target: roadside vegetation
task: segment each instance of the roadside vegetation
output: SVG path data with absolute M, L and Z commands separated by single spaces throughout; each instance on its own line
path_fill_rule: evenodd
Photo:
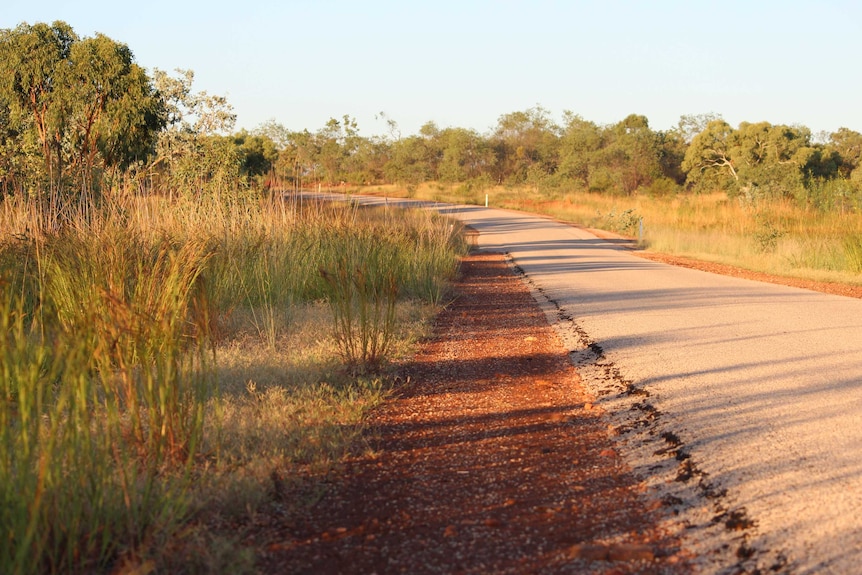
M 392 362 L 407 354 L 441 300 L 463 250 L 458 228 L 431 213 L 363 209 L 353 206 L 244 201 L 228 204 L 131 197 L 102 204 L 50 231 L 30 204 L 4 200 L 0 249 L 2 399 L 0 407 L 0 517 L 5 537 L 0 542 L 0 570 L 6 573 L 108 570 L 124 561 L 174 570 L 199 563 L 202 572 L 232 567 L 205 562 L 243 559 L 242 553 L 213 557 L 227 542 L 189 542 L 188 537 L 211 537 L 226 520 L 241 524 L 272 498 L 298 505 L 299 477 L 324 477 L 356 443 L 366 412 L 385 397 L 392 384 Z
M 315 204 L 296 192 L 312 190 L 364 191 L 478 203 L 532 210 L 630 235 L 640 234 L 651 249 L 772 271 L 857 283 L 862 269 L 862 134 L 848 130 L 814 136 L 806 127 L 743 123 L 735 129 L 715 115 L 683 116 L 675 129 L 655 132 L 644 116 L 634 115 L 603 127 L 567 111 L 559 124 L 541 106 L 503 115 L 488 133 L 427 123 L 417 135 L 402 135 L 396 122 L 381 113 L 387 134 L 365 138 L 351 117 L 334 118 L 316 132 L 290 130 L 273 121 L 251 132 L 235 130 L 235 114 L 225 98 L 195 90 L 192 71 L 148 71 L 137 63 L 129 46 L 102 35 L 82 39 L 63 21 L 0 30 L 0 499 L 0 573 L 134 572 L 240 572 L 252 569 L 254 558 L 243 542 L 263 505 L 278 505 L 284 515 L 314 500 L 324 479 L 351 450 L 362 449 L 361 433 L 367 412 L 385 398 L 397 375 L 393 367 L 425 332 L 465 249 L 458 225 L 429 213 Z

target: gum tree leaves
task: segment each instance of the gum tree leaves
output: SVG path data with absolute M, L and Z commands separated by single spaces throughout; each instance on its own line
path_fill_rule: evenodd
M 0 69 L 0 101 L 3 132 L 18 145 L 26 146 L 29 140 L 38 142 L 44 166 L 39 173 L 22 168 L 4 173 L 5 179 L 18 178 L 25 185 L 46 181 L 52 192 L 74 189 L 87 193 L 94 185 L 94 171 L 121 170 L 152 153 L 156 135 L 166 123 L 164 108 L 146 72 L 136 64 L 132 53 L 126 45 L 99 34 L 92 38 L 79 38 L 68 24 L 58 21 L 51 24 L 22 24 L 14 29 L 0 30 L 0 60 L 5 64 Z

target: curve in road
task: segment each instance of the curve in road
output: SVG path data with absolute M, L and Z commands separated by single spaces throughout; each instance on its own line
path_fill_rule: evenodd
M 674 515 L 671 523 L 684 529 L 706 572 L 770 570 L 791 573 L 857 573 L 862 562 L 862 300 L 728 277 L 648 261 L 586 231 L 535 215 L 469 206 L 452 206 L 422 202 L 477 229 L 479 248 L 506 252 L 528 280 L 570 349 L 580 373 L 614 421 L 631 465 L 652 487 Z M 377 198 L 361 201 L 380 204 Z

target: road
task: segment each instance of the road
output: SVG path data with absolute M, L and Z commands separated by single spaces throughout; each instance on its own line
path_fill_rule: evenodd
M 858 574 L 862 567 L 862 300 L 728 277 L 651 262 L 578 228 L 528 214 L 476 207 L 439 205 L 434 207 L 477 229 L 479 248 L 507 252 L 526 277 L 570 350 L 581 375 L 616 428 L 626 458 L 672 513 L 672 523 L 684 530 L 705 574 L 760 569 L 803 574 Z

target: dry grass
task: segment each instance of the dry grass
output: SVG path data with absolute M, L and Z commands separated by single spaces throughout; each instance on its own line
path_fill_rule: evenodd
M 385 398 L 394 378 L 389 368 L 420 337 L 456 268 L 461 245 L 457 227 L 426 213 L 361 210 L 353 206 L 264 202 L 225 204 L 129 197 L 114 200 L 58 227 L 27 204 L 5 197 L 0 214 L 0 361 L 3 400 L 0 405 L 0 518 L 9 535 L 0 542 L 0 570 L 9 573 L 100 571 L 241 572 L 253 570 L 253 557 L 242 549 L 242 538 L 261 505 L 307 502 L 347 452 L 356 447 L 366 413 Z M 344 365 L 321 272 L 351 251 L 350 269 L 391 279 L 395 319 L 387 325 L 385 353 L 374 357 L 375 372 L 359 377 Z M 385 246 L 389 258 L 368 262 L 371 247 Z
M 293 310 L 291 330 L 279 339 L 274 350 L 252 334 L 241 332 L 218 346 L 217 353 L 220 396 L 211 402 L 209 408 L 219 424 L 204 440 L 207 451 L 219 450 L 219 461 L 227 468 L 257 460 L 281 461 L 288 465 L 309 465 L 324 470 L 338 461 L 351 445 L 358 429 L 351 428 L 361 421 L 365 413 L 385 397 L 389 386 L 386 373 L 358 379 L 351 377 L 342 364 L 338 350 L 332 339 L 328 305 L 311 303 Z M 392 359 L 403 358 L 412 348 L 414 342 L 424 336 L 435 307 L 408 300 L 398 305 L 397 355 Z
M 207 467 L 199 471 L 195 492 L 195 521 L 186 531 L 183 544 L 178 544 L 161 563 L 177 562 L 187 568 L 190 563 L 202 562 L 201 572 L 254 572 L 253 556 L 243 541 L 243 534 L 253 532 L 258 515 L 268 506 L 278 506 L 282 515 L 292 514 L 315 502 L 347 453 L 364 449 L 361 438 L 368 413 L 387 398 L 395 381 L 396 366 L 414 350 L 416 341 L 427 336 L 437 307 L 413 301 L 398 303 L 395 345 L 389 371 L 373 377 L 353 378 L 341 363 L 339 352 L 331 337 L 330 309 L 322 302 L 299 306 L 292 311 L 290 324 L 273 349 L 252 330 L 238 330 L 216 348 L 220 394 L 207 404 L 208 421 L 216 422 L 205 430 L 203 451 L 210 456 Z M 187 557 L 189 546 L 198 546 L 197 557 Z M 224 554 L 224 546 L 234 550 Z

